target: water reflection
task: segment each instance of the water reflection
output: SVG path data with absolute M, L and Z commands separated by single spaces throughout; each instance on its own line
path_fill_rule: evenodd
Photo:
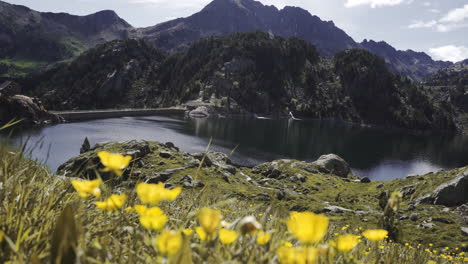
M 228 154 L 238 145 L 233 157 L 234 162 L 248 166 L 279 158 L 289 158 L 309 161 L 317 159 L 322 154 L 335 153 L 341 156 L 350 163 L 356 173 L 376 179 L 390 179 L 405 176 L 409 174 L 420 174 L 445 168 L 452 168 L 468 165 L 468 138 L 461 136 L 439 135 L 420 135 L 386 129 L 364 128 L 333 122 L 274 120 L 242 119 L 195 119 L 180 117 L 159 117 L 118 118 L 57 125 L 37 130 L 24 131 L 15 134 L 11 141 L 16 145 L 26 138 L 30 138 L 29 144 L 41 144 L 32 152 L 33 156 L 44 162 L 53 170 L 67 159 L 77 155 L 84 137 L 88 137 L 92 144 L 99 142 L 138 139 L 154 140 L 162 142 L 172 141 L 184 151 L 193 152 L 203 151 L 209 140 L 213 136 L 212 150 L 221 151 Z M 50 150 L 50 158 L 44 160 Z

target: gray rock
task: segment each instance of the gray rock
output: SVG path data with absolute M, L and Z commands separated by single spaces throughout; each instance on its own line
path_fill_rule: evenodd
M 189 112 L 189 116 L 191 117 L 198 118 L 205 118 L 210 116 L 210 109 L 208 107 L 204 106 L 200 106 L 195 109 Z
M 359 181 L 362 183 L 370 183 L 371 182 L 370 178 L 366 177 L 363 178 Z
M 384 184 L 380 183 L 381 184 L 377 184 L 376 187 L 376 188 L 380 189 L 378 188 L 383 188 L 384 186 Z
M 175 144 L 171 142 L 166 142 L 164 145 L 165 147 L 176 150 L 178 153 L 179 149 L 179 148 L 175 146 Z
M 417 221 L 419 218 L 419 214 L 415 213 L 412 213 L 409 217 L 410 220 L 413 221 Z
M 419 227 L 421 227 L 425 229 L 431 229 L 435 227 L 436 225 L 433 223 L 423 223 L 419 225 L 421 226 Z
M 337 206 L 326 206 L 325 208 L 324 206 L 323 212 L 334 213 L 340 213 L 349 212 L 353 212 L 352 210 Z
M 465 172 L 457 176 L 456 178 L 449 182 L 441 185 L 435 190 L 432 196 L 434 197 L 434 204 L 440 205 L 451 206 L 455 206 L 463 204 L 468 202 L 468 171 Z
M 329 155 L 324 155 L 320 157 L 317 161 L 313 162 L 312 164 L 316 166 L 323 171 L 327 173 L 329 173 L 345 178 L 347 177 L 351 170 L 347 162 L 337 155 L 333 154 L 327 154 Z
M 172 157 L 172 154 L 170 152 L 164 151 L 162 151 L 159 153 L 160 157 L 165 158 L 167 159 Z
M 468 236 L 468 227 L 461 227 L 461 231 L 464 236 Z

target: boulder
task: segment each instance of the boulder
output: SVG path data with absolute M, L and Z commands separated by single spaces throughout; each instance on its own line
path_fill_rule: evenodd
M 327 155 L 323 155 L 316 161 L 312 163 L 314 165 L 318 167 L 322 172 L 329 173 L 336 175 L 340 177 L 346 178 L 349 173 L 351 172 L 350 168 L 347 162 L 343 159 L 337 155 L 333 154 L 329 154 Z
M 204 106 L 200 106 L 195 109 L 189 112 L 189 116 L 191 117 L 198 118 L 202 118 L 209 117 L 210 115 L 210 109 L 208 107 Z
M 38 98 L 33 98 L 22 95 L 14 95 L 12 96 L 0 96 L 0 123 L 5 123 L 14 119 L 22 119 L 21 125 L 40 125 L 52 123 L 58 123 L 63 122 L 63 119 L 57 115 L 47 112 Z
M 434 200 L 434 204 L 440 205 L 451 206 L 455 206 L 463 204 L 468 202 L 468 171 L 466 171 L 459 175 L 449 182 L 441 185 L 434 191 L 433 196 Z

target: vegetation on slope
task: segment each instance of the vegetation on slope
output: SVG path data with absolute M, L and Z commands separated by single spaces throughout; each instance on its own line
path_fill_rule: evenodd
M 48 109 L 75 109 L 125 107 L 155 107 L 179 105 L 194 100 L 215 104 L 219 110 L 228 113 L 251 113 L 282 116 L 291 111 L 298 116 L 323 119 L 327 118 L 405 128 L 449 130 L 454 128 L 448 108 L 431 102 L 418 86 L 389 72 L 381 59 L 371 53 L 359 50 L 351 50 L 337 54 L 333 61 L 321 58 L 313 46 L 302 40 L 295 38 L 286 39 L 261 32 L 251 32 L 219 37 L 210 37 L 196 42 L 186 51 L 166 57 L 160 52 L 139 40 L 115 41 L 98 47 L 81 56 L 70 65 L 61 66 L 29 80 L 27 86 L 43 99 Z
M 426 264 L 431 259 L 441 263 L 463 262 L 467 249 L 460 231 L 460 217 L 455 210 L 444 210 L 444 206 L 418 205 L 413 209 L 407 206 L 411 200 L 432 191 L 437 185 L 450 180 L 453 176 L 467 168 L 389 182 L 360 183 L 326 174 L 291 166 L 293 162 L 303 165 L 307 164 L 295 161 L 276 161 L 276 168 L 289 177 L 275 179 L 262 176 L 261 172 L 274 164 L 265 164 L 257 168 L 258 172 L 244 168 L 237 169 L 235 173 L 228 175 L 219 167 L 211 165 L 187 167 L 189 158 L 186 154 L 178 152 L 169 144 L 149 143 L 150 152 L 133 161 L 121 178 L 110 177 L 101 188 L 103 193 L 92 191 L 98 198 L 81 198 L 71 185 L 71 179 L 51 175 L 48 171 L 35 163 L 24 159 L 20 154 L 1 147 L 0 182 L 2 187 L 0 213 L 0 260 L 15 263 L 34 263 L 49 262 L 55 256 L 63 256 L 62 264 L 77 256 L 82 262 L 103 263 L 151 263 L 164 261 L 167 255 L 157 243 L 164 238 L 159 231 L 145 229 L 138 212 L 132 211 L 129 207 L 141 210 L 137 205 L 142 202 L 134 190 L 135 184 L 142 181 L 145 176 L 159 175 L 171 168 L 186 167 L 181 170 L 176 170 L 165 182 L 166 187 L 184 186 L 181 195 L 174 201 L 162 202 L 158 205 L 169 218 L 165 228 L 190 234 L 200 223 L 197 216 L 201 208 L 208 207 L 218 210 L 228 224 L 225 228 L 238 231 L 239 220 L 245 216 L 254 216 L 263 226 L 262 230 L 272 235 L 263 245 L 253 237 L 240 235 L 232 244 L 223 244 L 216 235 L 213 242 L 201 240 L 201 232 L 183 236 L 183 242 L 171 242 L 180 245 L 182 249 L 171 258 L 171 263 L 220 263 L 228 261 L 232 263 L 277 263 L 283 245 L 297 247 L 302 243 L 288 232 L 285 223 L 290 210 L 323 213 L 331 220 L 328 233 L 320 244 L 320 252 L 329 257 L 320 257 L 322 263 L 348 263 L 352 261 L 367 263 L 405 263 Z M 397 214 L 403 216 L 413 212 L 420 216 L 417 222 L 402 217 L 398 222 L 400 233 L 397 243 L 389 241 L 377 243 L 363 239 L 349 252 L 334 251 L 326 241 L 336 240 L 338 235 L 349 234 L 360 235 L 364 229 L 381 227 L 378 220 L 382 218 L 382 210 L 378 197 L 381 192 L 398 190 L 411 184 L 415 190 L 413 194 L 404 196 Z M 80 159 L 100 163 L 95 152 L 105 150 L 124 153 L 130 151 L 121 144 L 106 144 L 85 153 Z M 120 192 L 128 197 L 125 204 L 94 204 Z M 438 219 L 431 232 L 418 226 L 419 220 Z M 277 190 L 286 188 L 302 194 L 289 194 L 284 198 L 278 198 Z M 184 183 L 188 173 L 202 184 L 190 186 Z M 305 181 L 291 182 L 289 175 L 303 174 Z M 323 211 L 329 205 L 343 206 L 340 212 Z M 96 171 L 100 167 L 87 167 L 86 172 Z M 171 159 L 160 153 L 172 153 Z M 143 154 L 135 150 L 132 155 Z M 106 161 L 107 166 L 116 167 Z

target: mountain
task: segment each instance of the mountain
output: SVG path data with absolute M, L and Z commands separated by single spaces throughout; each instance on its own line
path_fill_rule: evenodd
M 205 38 L 195 42 L 185 51 L 166 56 L 141 40 L 116 41 L 101 45 L 85 53 L 69 65 L 61 65 L 29 80 L 25 85 L 32 95 L 40 96 L 48 109 L 77 109 L 123 107 L 168 107 L 192 102 L 213 107 L 224 114 L 244 113 L 283 116 L 291 111 L 298 117 L 325 119 L 333 119 L 391 127 L 399 127 L 415 129 L 454 129 L 449 110 L 433 103 L 421 88 L 408 80 L 390 72 L 381 58 L 365 50 L 355 49 L 340 52 L 332 59 L 321 57 L 314 46 L 303 40 L 293 37 L 287 39 L 262 32 L 252 32 Z
M 13 5 L 0 1 L 0 78 L 20 76 L 30 72 L 37 68 L 58 61 L 71 58 L 96 45 L 110 40 L 132 38 L 143 38 L 158 47 L 167 51 L 182 51 L 189 47 L 191 43 L 204 37 L 259 30 L 287 38 L 292 36 L 303 39 L 316 46 L 322 56 L 331 57 L 340 51 L 352 48 L 360 48 L 369 50 L 384 59 L 392 72 L 404 75 L 414 80 L 419 81 L 440 69 L 449 66 L 449 62 L 434 61 L 426 53 L 410 51 L 399 51 L 384 42 L 365 41 L 359 44 L 331 21 L 324 21 L 301 8 L 287 6 L 280 10 L 273 6 L 267 6 L 255 0 L 214 0 L 199 12 L 188 17 L 173 20 L 150 27 L 135 29 L 112 11 L 104 11 L 86 16 L 76 16 L 63 13 L 45 13 L 37 12 L 23 6 Z
M 287 6 L 280 10 L 273 6 L 266 6 L 257 1 L 249 0 L 214 0 L 201 11 L 191 16 L 170 21 L 151 27 L 139 29 L 137 36 L 142 37 L 162 48 L 168 50 L 180 50 L 187 47 L 191 42 L 204 37 L 216 35 L 225 35 L 238 32 L 245 32 L 257 30 L 268 32 L 284 37 L 294 36 L 305 40 L 316 46 L 323 56 L 331 57 L 339 51 L 352 48 L 361 48 L 366 49 L 383 58 L 387 63 L 392 71 L 409 77 L 414 80 L 419 80 L 442 68 L 449 66 L 452 63 L 435 61 L 423 52 L 405 51 L 398 51 L 384 42 L 365 41 L 361 43 L 357 43 L 348 35 L 330 21 L 322 21 L 319 17 L 311 15 L 308 11 L 300 8 Z
M 365 40 L 360 43 L 361 47 L 383 58 L 391 71 L 406 76 L 410 77 L 415 80 L 421 80 L 425 77 L 429 76 L 433 73 L 441 69 L 451 66 L 452 62 L 440 61 L 434 61 L 430 56 L 423 52 L 417 52 L 410 50 L 402 51 L 396 49 L 384 41 L 378 42 L 371 40 Z
M 285 37 L 294 36 L 308 41 L 316 46 L 324 56 L 332 56 L 338 51 L 358 47 L 357 43 L 343 31 L 335 26 L 332 22 L 325 22 L 316 16 L 312 16 L 308 11 L 295 7 L 286 7 L 280 10 L 273 6 L 266 6 L 257 1 L 249 0 L 214 0 L 199 12 L 186 18 L 181 18 L 151 27 L 141 29 L 140 34 L 146 39 L 155 43 L 159 47 L 167 49 L 173 49 L 204 37 L 216 35 L 225 35 L 233 33 L 253 31 L 257 30 Z
M 74 57 L 97 44 L 116 39 L 128 38 L 128 31 L 133 28 L 113 11 L 103 11 L 86 16 L 76 16 L 63 13 L 44 13 L 35 11 L 23 6 L 10 4 L 0 1 L 0 75 L 15 75 L 14 73 L 24 73 L 39 66 Z
M 111 41 L 85 52 L 71 63 L 56 65 L 53 69 L 37 74 L 33 74 L 23 82 L 23 86 L 33 95 L 40 96 L 46 106 L 52 106 L 55 110 L 64 109 L 93 109 L 97 108 L 134 107 L 134 101 L 141 102 L 144 98 L 139 97 L 139 84 L 141 79 L 149 78 L 167 56 L 162 52 L 142 40 L 129 39 L 124 41 Z

